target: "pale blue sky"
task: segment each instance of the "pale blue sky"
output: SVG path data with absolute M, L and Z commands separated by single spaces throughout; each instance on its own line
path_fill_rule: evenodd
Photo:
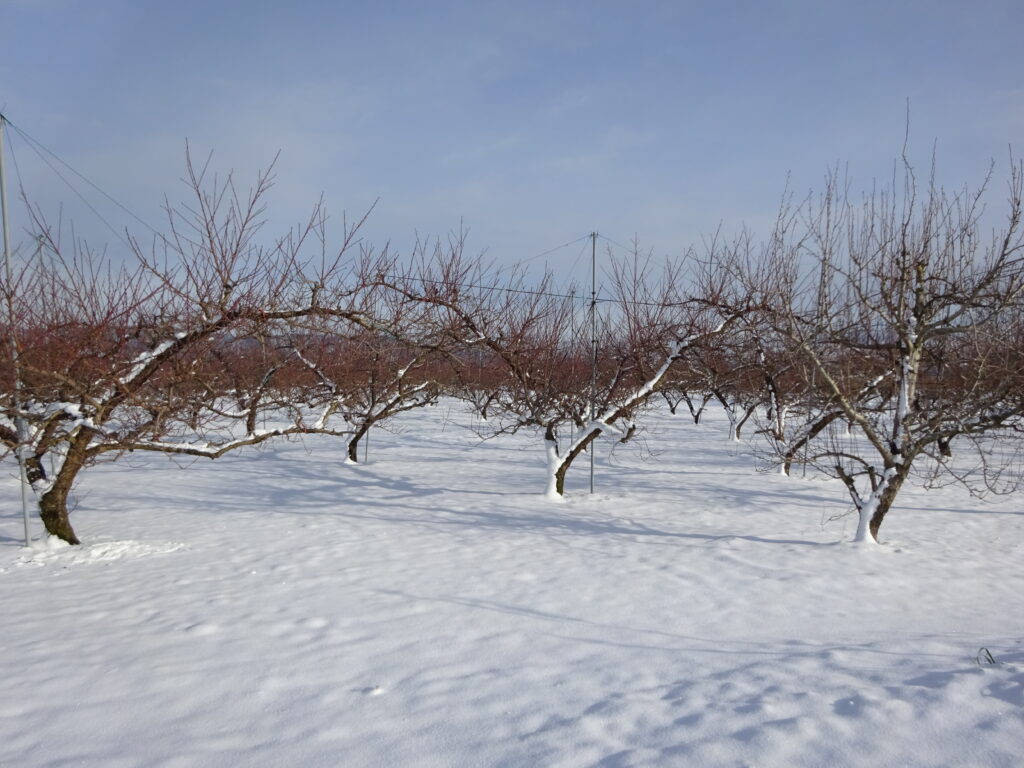
M 275 223 L 297 219 L 324 192 L 331 212 L 357 214 L 380 197 L 366 235 L 406 249 L 415 232 L 439 236 L 465 222 L 472 247 L 506 263 L 527 257 L 595 230 L 622 243 L 637 235 L 658 254 L 678 253 L 720 225 L 732 230 L 744 222 L 761 232 L 773 218 L 786 182 L 797 194 L 818 187 L 829 165 L 847 163 L 857 189 L 889 177 L 901 147 L 909 98 L 911 155 L 925 166 L 935 144 L 941 179 L 953 185 L 980 181 L 992 158 L 1005 173 L 1009 144 L 1021 150 L 1024 116 L 1020 30 L 1024 28 L 1024 3 L 1019 0 L 934 1 L 536 2 L 253 2 L 110 0 L 0 0 L 0 104 L 8 118 L 149 221 L 159 222 L 163 193 L 179 200 L 185 138 L 200 155 L 213 149 L 216 168 L 234 168 L 244 181 L 281 149 L 272 213 Z M 15 136 L 12 143 L 30 194 L 46 207 L 67 199 L 68 210 L 83 219 L 68 193 Z M 100 199 L 96 204 L 119 227 L 131 222 Z M 578 247 L 551 255 L 554 264 L 575 259 Z

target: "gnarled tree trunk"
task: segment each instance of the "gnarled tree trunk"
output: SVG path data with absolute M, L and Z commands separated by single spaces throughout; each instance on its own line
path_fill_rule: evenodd
M 41 519 L 47 532 L 72 545 L 81 544 L 71 525 L 67 505 L 68 497 L 79 472 L 86 464 L 89 446 L 92 441 L 92 434 L 84 430 L 71 441 L 66 455 L 51 483 L 46 482 L 41 463 L 36 459 L 37 473 L 40 481 L 34 484 L 37 489 L 42 485 L 42 490 L 36 491 Z
M 45 528 L 48 533 L 61 539 L 69 544 L 76 545 L 81 544 L 70 523 L 67 506 L 68 489 L 61 485 L 56 485 L 41 496 L 39 502 L 40 516 Z
M 567 452 L 563 456 L 558 453 L 557 444 L 549 426 L 545 439 L 548 446 L 549 466 L 550 473 L 547 493 L 549 497 L 560 497 L 564 495 L 565 476 L 573 461 L 592 444 L 601 433 L 600 429 L 594 429 L 581 438 L 574 441 Z

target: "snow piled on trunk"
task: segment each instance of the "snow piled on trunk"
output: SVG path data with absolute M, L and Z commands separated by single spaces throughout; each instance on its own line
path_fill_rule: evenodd
M 1017 765 L 1024 738 L 1024 521 L 1018 498 L 982 504 L 953 489 L 927 493 L 907 486 L 882 530 L 883 547 L 852 547 L 855 515 L 827 524 L 848 505 L 839 483 L 755 473 L 754 460 L 728 441 L 725 415 L 708 413 L 701 425 L 661 413 L 644 441 L 598 448 L 597 495 L 585 494 L 586 470 L 570 471 L 565 504 L 544 500 L 545 459 L 539 435 L 478 442 L 469 430 L 474 418 L 453 404 L 403 414 L 398 434 L 377 432 L 369 465 L 345 466 L 340 441 L 283 442 L 181 469 L 161 456 L 145 456 L 87 471 L 73 520 L 86 546 L 21 545 L 14 465 L 0 464 L 0 608 L 4 617 L 0 663 L 0 766 L 178 766 L 742 766 Z M 983 646 L 999 662 L 976 661 Z

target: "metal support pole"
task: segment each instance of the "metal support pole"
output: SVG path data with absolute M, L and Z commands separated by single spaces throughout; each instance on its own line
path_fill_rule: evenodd
M 593 231 L 591 235 L 592 245 L 592 268 L 591 313 L 591 336 L 592 350 L 591 369 L 590 418 L 592 422 L 596 417 L 597 375 L 597 358 L 598 354 L 597 345 L 596 284 L 596 243 L 597 233 Z M 590 493 L 594 494 L 594 440 L 587 449 L 590 455 Z
M 9 342 L 14 376 L 14 417 L 17 440 L 15 452 L 18 461 L 21 486 L 21 498 L 23 517 L 25 547 L 31 543 L 27 495 L 28 484 L 24 453 L 27 443 L 27 425 L 19 412 L 22 404 L 18 345 L 15 335 L 15 316 L 13 300 L 13 272 L 11 262 L 6 177 L 4 159 L 5 152 L 3 139 L 6 120 L 0 113 L 0 217 L 2 221 L 5 268 Z

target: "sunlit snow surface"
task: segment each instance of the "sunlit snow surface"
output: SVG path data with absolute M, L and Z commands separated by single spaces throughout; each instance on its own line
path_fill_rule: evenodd
M 570 472 L 568 501 L 555 505 L 543 498 L 545 454 L 538 435 L 477 441 L 467 411 L 451 402 L 402 417 L 400 433 L 372 432 L 368 465 L 345 465 L 341 442 L 280 443 L 183 468 L 161 457 L 140 457 L 87 471 L 72 519 L 85 546 L 22 545 L 15 469 L 4 462 L 0 530 L 0 766 L 110 766 L 1017 766 L 1024 751 L 1024 520 L 1021 495 L 985 504 L 956 491 L 905 490 L 883 529 L 884 547 L 853 546 L 854 518 L 825 522 L 846 509 L 843 487 L 833 482 L 759 472 L 743 445 L 726 441 L 726 418 L 714 413 L 699 427 L 683 416 L 649 415 L 646 441 L 599 451 L 596 496 L 586 493 L 586 456 Z M 984 646 L 999 664 L 975 661 Z

